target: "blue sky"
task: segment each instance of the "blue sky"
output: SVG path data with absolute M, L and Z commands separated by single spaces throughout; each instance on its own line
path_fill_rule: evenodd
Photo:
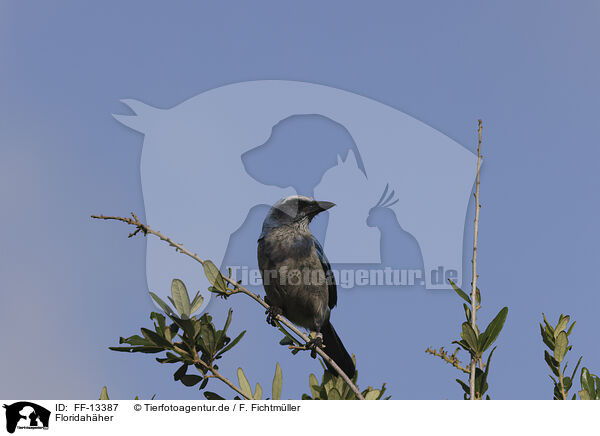
M 104 384 L 114 398 L 147 397 L 170 399 L 201 399 L 198 391 L 172 382 L 173 367 L 161 366 L 149 356 L 114 354 L 106 348 L 150 322 L 148 316 L 153 307 L 146 293 L 145 244 L 142 238 L 127 239 L 124 226 L 90 221 L 90 213 L 125 214 L 144 210 L 140 179 L 141 136 L 116 122 L 110 114 L 127 112 L 119 99 L 137 98 L 156 107 L 169 108 L 201 92 L 230 83 L 262 79 L 298 80 L 332 86 L 366 96 L 408 113 L 475 151 L 477 118 L 484 119 L 484 153 L 479 272 L 484 306 L 479 318 L 486 324 L 503 305 L 511 309 L 499 341 L 489 382 L 492 398 L 539 399 L 552 397 L 538 325 L 542 311 L 553 319 L 566 312 L 576 319 L 571 362 L 583 354 L 583 363 L 593 370 L 600 368 L 597 334 L 598 204 L 593 194 L 599 190 L 597 125 L 600 63 L 597 54 L 600 8 L 596 2 L 379 2 L 359 5 L 346 2 L 251 2 L 193 3 L 105 2 L 94 5 L 63 1 L 51 5 L 4 2 L 0 5 L 0 221 L 3 236 L 0 258 L 0 324 L 10 345 L 1 364 L 1 398 L 95 398 Z M 347 294 L 333 314 L 337 331 L 358 356 L 359 380 L 364 386 L 385 382 L 394 399 L 432 399 L 461 398 L 454 369 L 423 353 L 426 347 L 444 345 L 457 338 L 463 313 L 456 295 L 438 291 L 387 289 Z M 231 331 L 250 329 L 250 334 L 221 366 L 231 377 L 239 364 L 268 391 L 276 360 L 282 363 L 285 397 L 295 398 L 308 390 L 308 374 L 320 368 L 305 356 L 292 356 L 276 344 L 280 337 L 264 323 L 262 312 L 245 301 L 230 301 L 235 311 Z M 469 269 L 473 211 L 471 205 L 465 224 L 464 267 Z M 219 301 L 208 307 L 218 320 L 225 306 Z

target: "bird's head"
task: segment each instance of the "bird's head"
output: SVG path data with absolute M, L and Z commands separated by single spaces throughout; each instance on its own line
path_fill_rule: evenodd
M 304 221 L 309 222 L 318 214 L 334 206 L 334 203 L 325 201 L 317 201 L 312 198 L 304 196 L 295 195 L 283 198 L 274 204 L 267 215 L 263 226 L 272 228 Z

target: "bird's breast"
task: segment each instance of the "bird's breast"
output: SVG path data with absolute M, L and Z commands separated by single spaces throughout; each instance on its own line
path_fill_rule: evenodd
M 275 229 L 259 240 L 258 250 L 259 264 L 264 280 L 273 280 L 272 287 L 265 283 L 265 289 L 270 299 L 275 300 L 290 320 L 296 324 L 309 328 L 319 327 L 328 317 L 328 289 L 324 270 L 316 251 L 311 234 L 305 235 L 297 232 L 281 231 Z

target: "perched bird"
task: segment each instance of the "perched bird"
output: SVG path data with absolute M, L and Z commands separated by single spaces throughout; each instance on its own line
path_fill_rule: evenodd
M 309 197 L 295 195 L 280 200 L 272 206 L 263 223 L 262 232 L 258 241 L 258 263 L 270 307 L 266 321 L 275 326 L 274 318 L 281 313 L 295 324 L 317 333 L 317 337 L 308 344 L 312 347 L 325 346 L 324 350 L 350 378 L 355 374 L 355 365 L 330 322 L 330 310 L 337 304 L 337 290 L 335 280 L 329 263 L 320 244 L 310 231 L 309 224 L 316 215 L 334 206 L 332 202 L 316 201 Z M 328 364 L 329 371 L 334 372 Z

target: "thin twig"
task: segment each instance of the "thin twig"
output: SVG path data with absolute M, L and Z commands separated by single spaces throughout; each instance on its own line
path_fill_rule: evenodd
M 113 216 L 97 215 L 90 216 L 96 219 L 121 221 L 130 225 L 136 226 L 136 230 L 127 237 L 132 237 L 141 231 L 144 235 L 151 234 L 166 242 L 177 251 L 190 257 L 203 265 L 205 260 L 200 258 L 197 254 L 190 251 L 183 247 L 183 245 L 176 242 L 158 231 L 154 230 L 147 225 L 141 222 L 133 212 L 131 214 L 133 218 Z M 344 372 L 321 348 L 317 347 L 316 352 L 341 376 L 344 381 L 351 389 L 358 399 L 364 400 L 364 398 L 359 390 Z M 268 310 L 270 306 L 260 297 L 225 275 L 221 274 L 222 278 L 234 287 L 228 290 L 232 293 L 242 293 L 247 295 Z M 310 341 L 307 335 L 305 334 L 283 316 L 279 315 L 274 318 L 283 324 L 301 338 L 306 344 Z
M 239 388 L 228 379 L 220 374 L 213 366 L 207 364 L 200 358 L 196 352 L 192 363 L 201 365 L 214 375 L 205 377 L 206 378 L 216 378 L 220 380 L 229 386 L 229 387 L 248 400 L 252 400 L 252 398 L 243 393 Z M 180 354 L 187 355 L 188 353 L 176 346 L 172 349 Z
M 477 247 L 478 235 L 479 215 L 481 206 L 479 202 L 480 176 L 480 169 L 482 157 L 481 153 L 482 133 L 482 120 L 478 120 L 478 133 L 477 164 L 475 198 L 475 209 L 474 232 L 473 248 L 472 269 L 471 309 L 471 326 L 478 337 L 478 331 L 476 321 L 476 316 L 478 307 L 476 295 L 477 291 L 477 281 L 478 277 L 477 270 Z M 470 365 L 470 375 L 469 379 L 470 383 L 470 400 L 476 400 L 475 389 L 475 376 L 478 357 L 473 356 Z
M 226 384 L 232 389 L 242 396 L 244 398 L 248 400 L 254 399 L 250 397 L 245 394 L 234 384 L 228 379 L 220 374 L 217 370 L 212 367 L 209 367 L 209 369 L 213 374 L 214 376 Z
M 469 374 L 471 372 L 462 366 L 460 361 L 456 356 L 456 352 L 452 355 L 449 356 L 447 352 L 443 350 L 442 346 L 439 351 L 435 349 L 429 347 L 425 350 L 427 354 L 428 353 L 439 357 L 456 368 L 460 370 L 465 373 Z M 458 347 L 457 350 L 458 352 Z
M 560 385 L 560 391 L 563 398 L 561 399 L 566 400 L 567 400 L 567 397 L 564 386 L 563 371 L 561 367 L 561 362 L 558 362 L 559 381 Z

